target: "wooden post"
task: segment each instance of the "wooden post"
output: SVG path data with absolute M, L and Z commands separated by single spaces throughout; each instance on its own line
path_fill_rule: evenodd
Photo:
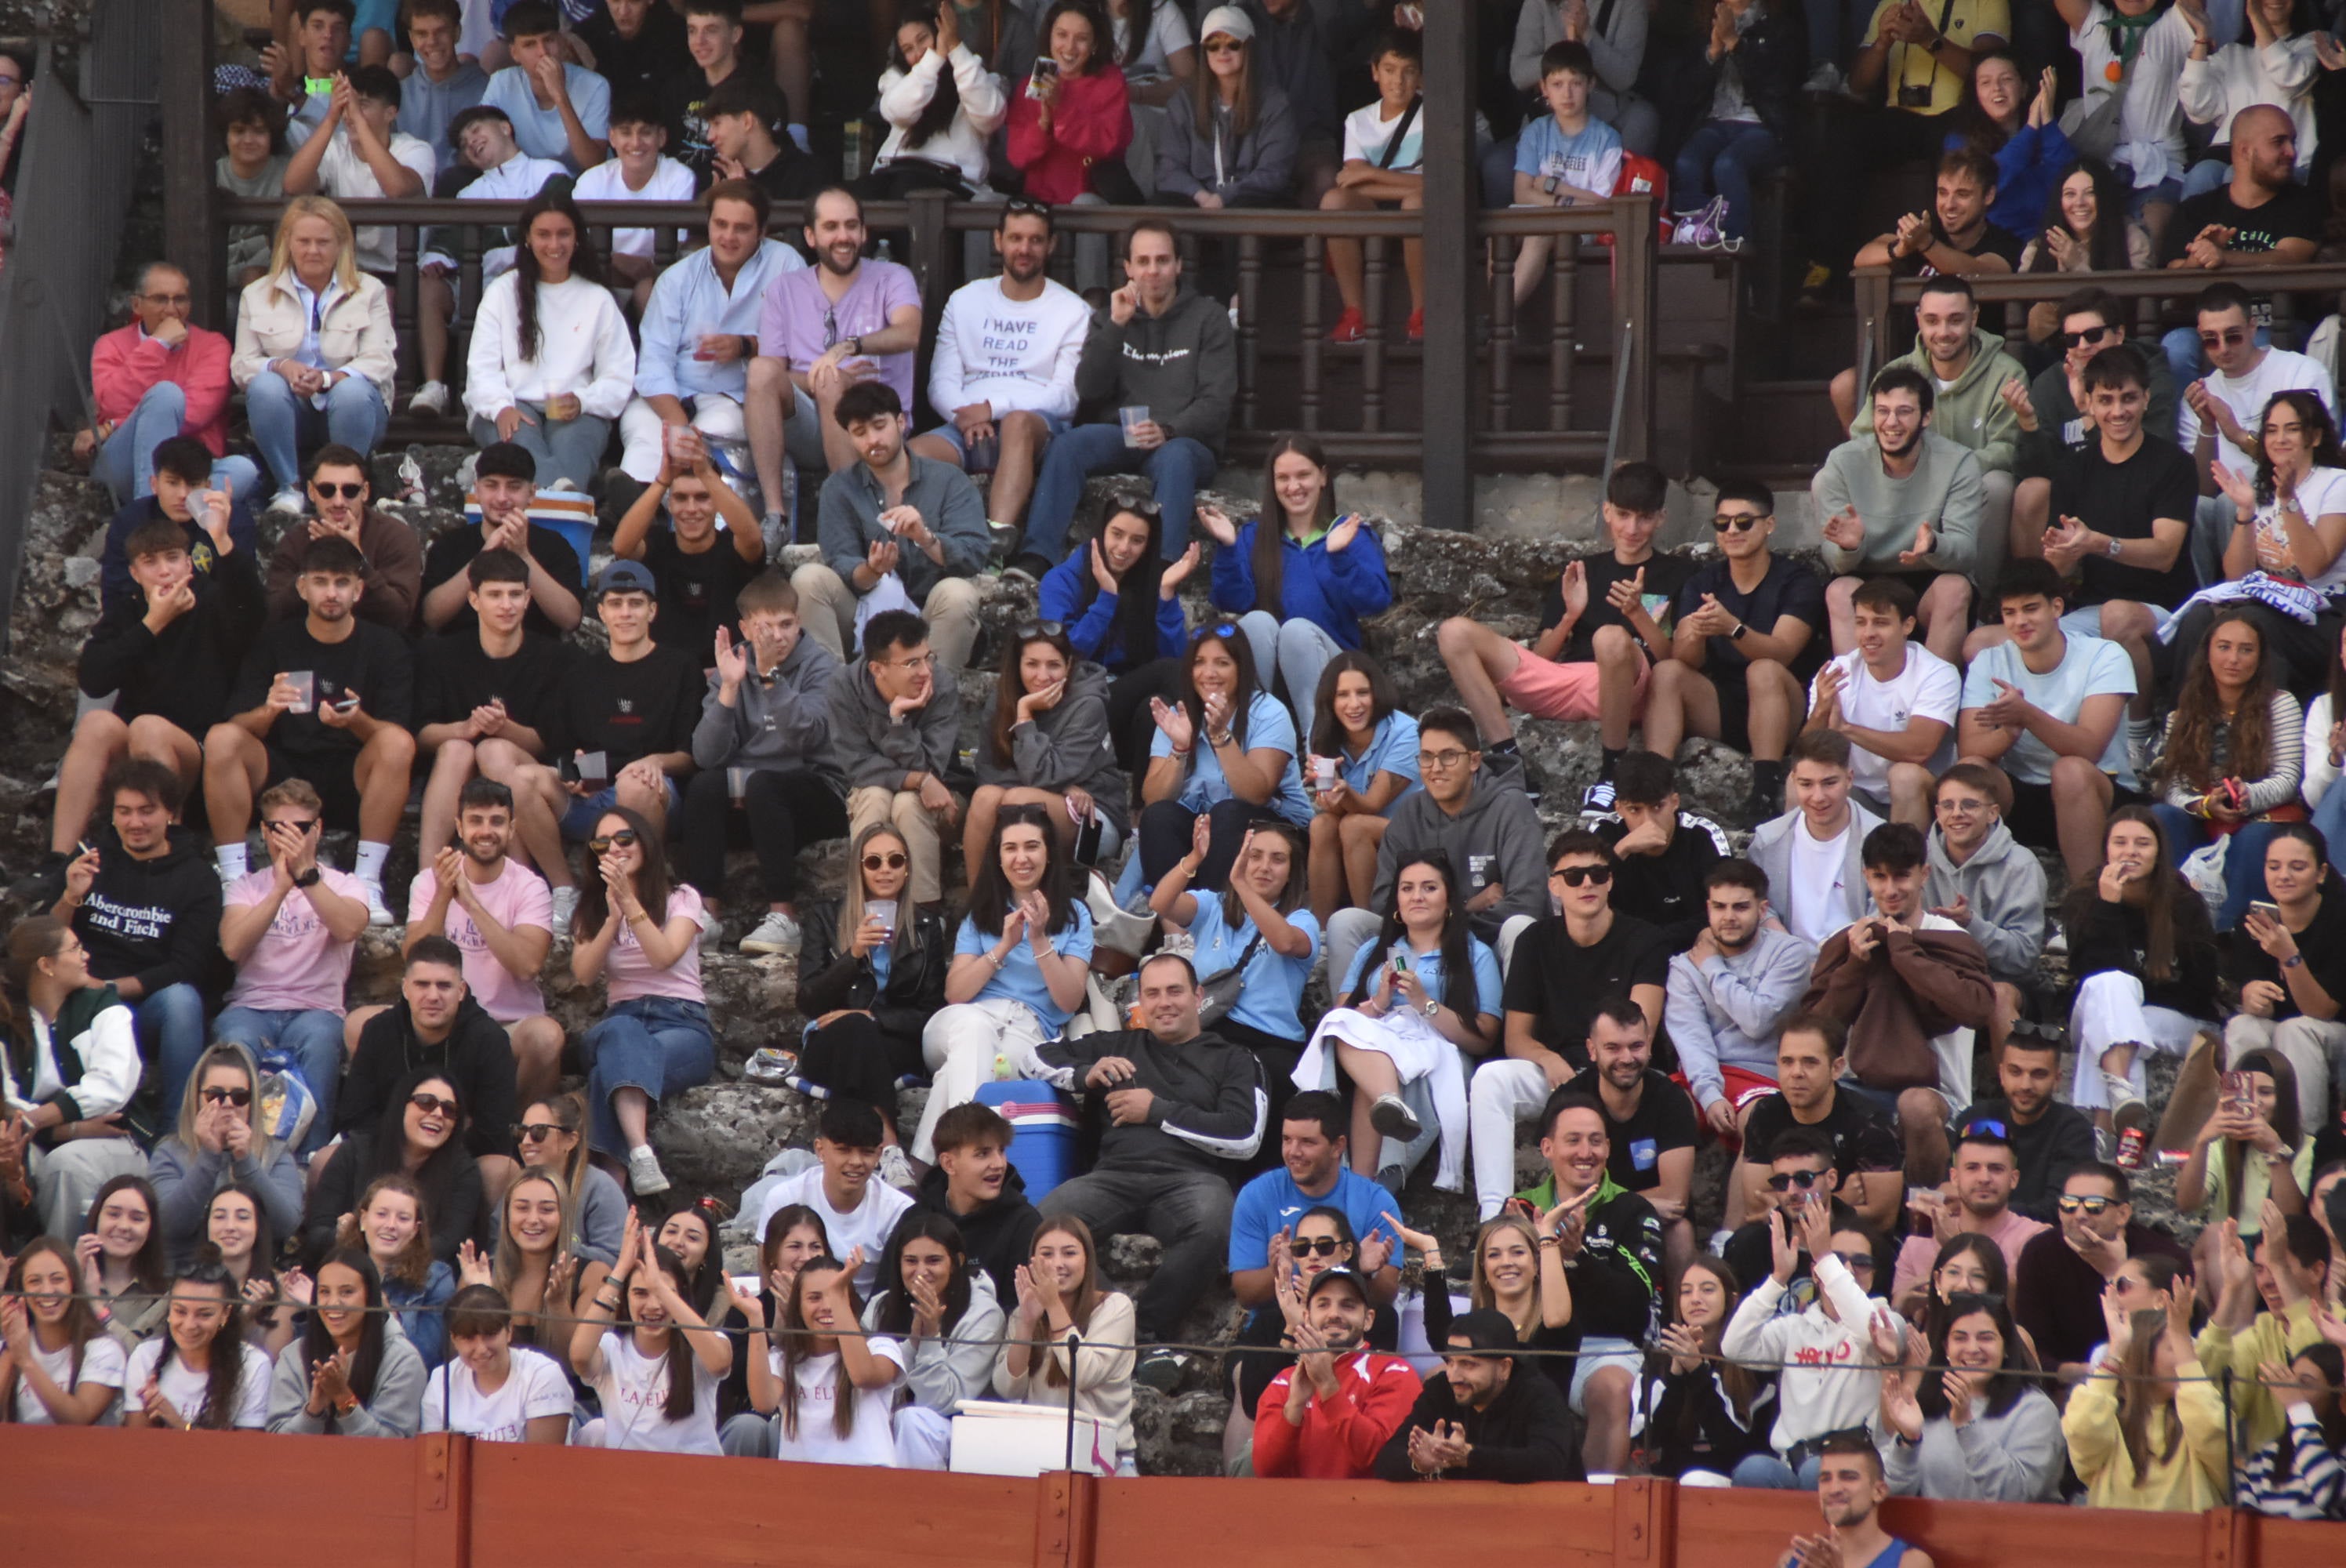
M 466 1568 L 470 1561 L 470 1491 L 471 1438 L 445 1433 L 429 1433 L 414 1439 L 415 1478 L 413 1559 L 418 1568 Z
M 188 276 L 195 323 L 217 329 L 227 320 L 226 281 L 214 211 L 213 166 L 218 139 L 211 127 L 213 48 L 211 6 L 203 0 L 158 0 L 160 25 L 159 56 L 164 66 L 158 74 L 164 211 L 165 255 Z
M 1476 426 L 1474 307 L 1483 282 L 1476 229 L 1480 191 L 1474 137 L 1478 5 L 1442 5 L 1442 23 L 1423 30 L 1423 235 L 1424 337 L 1422 369 L 1422 517 L 1426 524 L 1471 530 L 1474 517 L 1473 439 Z

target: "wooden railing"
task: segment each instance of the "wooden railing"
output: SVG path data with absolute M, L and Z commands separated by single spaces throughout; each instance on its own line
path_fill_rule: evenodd
M 1172 218 L 1192 261 L 1208 242 L 1236 249 L 1239 376 L 1229 455 L 1241 461 L 1259 455 L 1277 430 L 1311 431 L 1337 461 L 1413 467 L 1436 443 L 1473 453 L 1477 466 L 1596 467 L 1608 455 L 1645 457 L 1651 444 L 1655 229 L 1651 199 L 1640 196 L 1586 209 L 1488 212 L 1478 226 L 1488 277 L 1487 330 L 1473 372 L 1455 385 L 1439 384 L 1390 321 L 1386 297 L 1400 286 L 1401 244 L 1423 232 L 1419 213 L 1241 209 L 1210 212 L 1085 206 L 1058 209 L 1056 271 L 1067 280 L 1076 234 L 1120 236 L 1141 217 Z M 439 229 L 453 240 L 467 303 L 478 301 L 481 230 L 515 223 L 522 203 L 450 200 L 345 202 L 353 224 L 394 229 L 397 271 L 393 307 L 404 358 L 415 341 L 416 268 L 423 229 Z M 925 386 L 929 348 L 946 297 L 964 281 L 964 236 L 993 228 L 999 208 L 930 196 L 866 207 L 870 232 L 907 238 L 895 258 L 913 269 L 924 303 L 924 335 L 915 385 Z M 1357 347 L 1327 342 L 1338 302 L 1323 264 L 1331 237 L 1363 242 L 1369 337 Z M 1546 338 L 1534 341 L 1518 334 L 1508 281 L 1523 238 L 1554 235 Z M 678 254 L 677 229 L 698 230 L 699 209 L 690 203 L 583 203 L 599 244 L 616 229 L 652 228 L 662 265 Z M 1588 323 L 1576 318 L 1583 270 L 1609 268 L 1610 321 Z M 220 222 L 274 224 L 278 203 L 222 197 Z M 770 231 L 796 239 L 802 217 L 793 203 L 776 209 Z M 1611 367 L 1603 398 L 1579 395 L 1585 370 Z M 1545 351 L 1528 375 L 1518 346 Z M 1287 315 L 1284 272 L 1294 280 L 1297 307 Z M 464 322 L 460 321 L 451 370 L 460 369 Z M 1416 372 L 1414 397 L 1397 371 Z
M 1628 1479 L 1613 1485 L 1268 1481 L 1168 1478 L 1102 1480 L 1060 1473 L 1026 1480 L 492 1443 L 434 1436 L 407 1441 L 0 1425 L 1 1525 L 14 1563 L 226 1564 L 260 1556 L 318 1556 L 340 1568 L 443 1568 L 668 1563 L 767 1565 L 811 1560 L 869 1568 L 1188 1568 L 1196 1564 L 1481 1563 L 1587 1568 L 1764 1568 L 1820 1522 L 1812 1493 L 1681 1488 L 1668 1480 Z M 1882 1509 L 1885 1526 L 1947 1568 L 2069 1568 L 2096 1562 L 2134 1568 L 2321 1568 L 2346 1560 L 2346 1525 L 2282 1522 L 2223 1509 L 2195 1515 L 1893 1500 Z

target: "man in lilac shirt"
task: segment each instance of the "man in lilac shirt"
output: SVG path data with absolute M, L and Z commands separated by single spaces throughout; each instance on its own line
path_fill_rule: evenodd
M 779 276 L 767 287 L 760 315 L 758 354 L 749 368 L 747 420 L 752 456 L 766 504 L 769 549 L 779 541 L 783 504 L 785 457 L 803 467 L 835 472 L 853 467 L 857 453 L 832 413 L 842 391 L 875 375 L 896 390 L 903 407 L 914 407 L 913 362 L 922 331 L 920 294 L 911 271 L 898 263 L 862 258 L 866 234 L 860 199 L 843 187 L 829 187 L 813 197 L 803 234 L 818 265 Z

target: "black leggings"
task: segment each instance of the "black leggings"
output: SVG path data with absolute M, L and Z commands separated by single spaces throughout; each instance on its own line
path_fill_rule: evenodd
M 882 1029 L 874 1019 L 861 1013 L 850 1013 L 823 1027 L 808 1031 L 801 1048 L 800 1077 L 843 1102 L 872 1105 L 892 1126 L 897 1115 L 897 1082 L 902 1077 L 923 1074 L 922 1045 L 918 1038 L 906 1039 Z
M 716 768 L 695 773 L 686 789 L 683 840 L 685 878 L 707 898 L 721 897 L 725 852 L 735 824 L 741 820 L 756 854 L 768 903 L 794 901 L 797 891 L 796 856 L 801 845 L 844 835 L 849 828 L 844 804 L 831 786 L 811 769 L 758 769 L 748 774 L 740 814 L 733 810 L 729 787 L 729 769 Z
M 1208 1028 L 1227 1041 L 1245 1046 L 1255 1055 L 1261 1068 L 1268 1104 L 1262 1145 L 1250 1168 L 1259 1172 L 1282 1164 L 1280 1139 L 1286 1104 L 1298 1090 L 1292 1075 L 1304 1048 L 1304 1041 L 1283 1038 L 1225 1017 Z
M 1137 830 L 1144 884 L 1152 888 L 1192 849 L 1197 814 L 1175 801 L 1160 801 L 1146 807 L 1140 815 Z M 1236 797 L 1215 804 L 1208 813 L 1211 825 L 1208 854 L 1189 884 L 1190 889 L 1221 892 L 1227 889 L 1228 879 L 1249 827 L 1266 809 Z
M 1137 789 L 1146 769 L 1156 726 L 1149 708 L 1150 698 L 1160 697 L 1171 703 L 1178 697 L 1183 661 L 1168 657 L 1133 667 L 1113 678 L 1108 690 L 1107 707 L 1110 733 L 1116 746 L 1118 763 Z

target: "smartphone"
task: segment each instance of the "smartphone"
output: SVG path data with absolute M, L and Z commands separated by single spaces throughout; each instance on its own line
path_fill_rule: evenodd
M 2222 1097 L 2225 1101 L 2234 1105 L 2243 1114 L 2253 1115 L 2255 1107 L 2255 1095 L 2249 1074 L 2239 1070 L 2227 1070 L 2221 1076 Z
M 355 711 L 359 708 L 361 700 L 357 695 L 353 694 L 331 705 L 338 713 L 348 714 Z
M 1056 60 L 1046 56 L 1035 62 L 1025 91 L 1025 96 L 1031 99 L 1040 99 L 1043 96 L 1043 84 L 1056 79 L 1059 74 L 1059 67 Z
M 2252 901 L 2248 907 L 2249 911 L 2260 914 L 2265 918 L 2278 923 L 2280 920 L 2280 911 L 2278 904 L 2265 901 Z

